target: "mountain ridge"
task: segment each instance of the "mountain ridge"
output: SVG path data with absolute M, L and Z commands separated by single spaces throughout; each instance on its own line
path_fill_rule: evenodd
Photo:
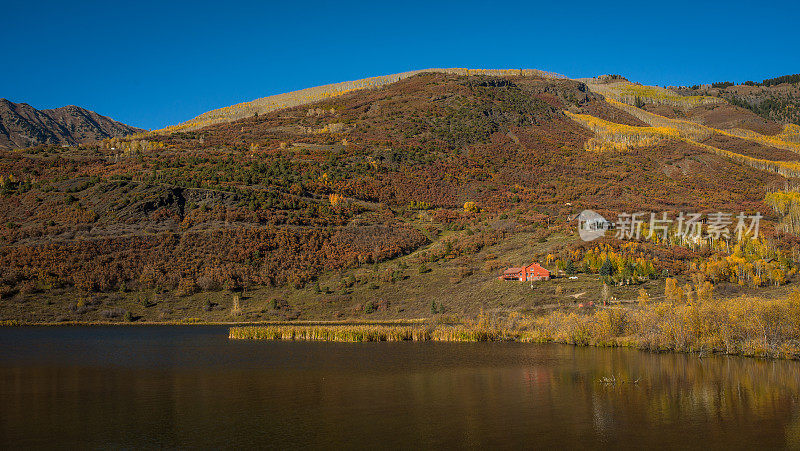
M 358 90 L 381 87 L 423 73 L 437 73 L 467 76 L 536 76 L 546 78 L 568 78 L 560 74 L 536 69 L 480 69 L 458 68 L 428 68 L 341 82 L 309 87 L 298 90 L 272 95 L 211 110 L 180 124 L 166 127 L 161 131 L 190 131 L 214 124 L 233 121 L 258 114 L 310 104 Z
M 0 148 L 5 149 L 22 148 L 42 144 L 76 145 L 82 143 L 143 132 L 143 129 L 130 126 L 76 105 L 69 105 L 59 108 L 39 110 L 26 103 L 16 103 L 4 98 L 0 98 Z

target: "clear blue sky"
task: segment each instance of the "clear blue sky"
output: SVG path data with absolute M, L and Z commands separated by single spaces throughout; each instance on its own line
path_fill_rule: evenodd
M 690 84 L 726 80 L 741 82 L 800 72 L 800 6 L 797 1 L 729 2 L 614 2 L 591 0 L 498 3 L 463 1 L 318 2 L 314 1 L 140 1 L 127 3 L 107 0 L 68 2 L 3 0 L 0 33 L 0 97 L 46 109 L 74 103 L 133 125 L 152 129 L 180 122 L 210 109 L 305 87 L 427 67 L 536 68 L 578 77 L 616 72 L 646 84 Z

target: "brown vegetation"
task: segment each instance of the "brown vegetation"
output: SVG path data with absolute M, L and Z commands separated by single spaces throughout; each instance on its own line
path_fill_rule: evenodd
M 297 326 L 289 325 L 234 327 L 230 329 L 230 339 L 243 339 L 353 341 L 499 341 L 554 342 L 581 345 L 610 346 L 626 346 L 655 351 L 705 352 L 748 356 L 799 359 L 800 353 L 800 293 L 795 293 L 785 299 L 777 300 L 742 298 L 719 301 L 706 296 L 684 298 L 674 302 L 643 302 L 631 308 L 612 307 L 606 308 L 597 307 L 591 312 L 556 312 L 535 318 L 512 314 L 500 321 L 492 321 L 483 316 L 460 325 L 399 326 Z
M 136 291 L 177 294 L 147 312 L 147 319 L 179 317 L 170 305 L 197 302 L 217 303 L 208 312 L 231 312 L 231 294 L 207 297 L 205 293 L 254 287 L 301 292 L 325 279 L 318 298 L 265 312 L 289 319 L 320 299 L 328 299 L 335 316 L 398 314 L 404 299 L 347 302 L 355 286 L 375 294 L 413 274 L 427 291 L 480 284 L 482 297 L 512 289 L 489 284 L 512 250 L 504 246 L 522 238 L 545 241 L 550 233 L 573 231 L 567 218 L 586 207 L 610 216 L 623 211 L 701 210 L 754 211 L 761 208 L 765 187 L 783 187 L 790 172 L 769 173 L 749 166 L 754 158 L 671 137 L 662 140 L 651 117 L 604 100 L 578 81 L 527 74 L 472 74 L 468 76 L 446 73 L 422 73 L 391 84 L 325 98 L 316 104 L 284 109 L 190 131 L 164 132 L 68 148 L 45 146 L 3 153 L 0 159 L 0 266 L 0 307 L 18 317 L 38 295 L 58 290 L 71 296 Z M 585 152 L 586 143 L 594 134 L 569 118 L 578 117 L 656 138 L 652 141 L 638 139 L 623 152 Z M 714 135 L 698 124 L 683 127 L 677 136 Z M 687 264 L 687 258 L 665 258 L 656 272 Z M 493 246 L 493 256 L 476 257 L 484 248 Z M 243 317 L 251 304 L 241 297 Z M 772 170 L 773 159 L 757 166 Z M 358 279 L 348 286 L 341 280 L 352 276 Z

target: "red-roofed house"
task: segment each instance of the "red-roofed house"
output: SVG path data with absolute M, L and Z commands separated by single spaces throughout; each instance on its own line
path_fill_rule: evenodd
M 502 273 L 498 278 L 504 280 L 533 281 L 546 280 L 550 278 L 550 274 L 548 270 L 536 263 L 533 263 L 525 267 L 515 267 L 509 268 Z

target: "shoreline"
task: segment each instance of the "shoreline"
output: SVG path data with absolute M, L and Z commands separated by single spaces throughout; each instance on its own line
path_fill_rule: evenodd
M 360 342 L 365 341 L 490 341 L 549 342 L 584 346 L 627 347 L 659 352 L 670 351 L 709 354 L 739 355 L 775 359 L 800 360 L 800 292 L 794 292 L 789 298 L 780 300 L 765 300 L 749 298 L 727 299 L 696 299 L 653 302 L 644 297 L 636 305 L 628 307 L 595 306 L 591 311 L 556 311 L 540 316 L 527 316 L 514 311 L 503 318 L 482 313 L 476 318 L 455 318 L 448 323 L 429 323 L 417 326 L 411 325 L 270 325 L 232 326 L 229 332 L 230 339 L 311 340 Z
M 673 352 L 706 355 L 723 355 L 752 357 L 774 360 L 800 360 L 800 291 L 786 299 L 766 301 L 746 298 L 685 302 L 642 302 L 627 307 L 597 306 L 591 311 L 556 311 L 540 316 L 527 316 L 514 311 L 500 318 L 482 313 L 477 317 L 429 317 L 383 320 L 224 321 L 204 321 L 199 318 L 189 318 L 179 321 L 86 321 L 26 322 L 15 320 L 0 320 L 0 327 L 136 327 L 197 326 L 228 327 L 228 339 L 293 340 L 347 342 L 386 341 L 424 341 L 457 342 L 498 341 L 533 343 L 554 343 L 588 347 L 624 347 L 659 353 Z
M 232 327 L 243 326 L 264 326 L 283 325 L 287 326 L 294 325 L 308 326 L 339 325 L 395 325 L 399 326 L 421 324 L 432 321 L 428 318 L 412 318 L 414 319 L 391 320 L 312 320 L 290 321 L 197 321 L 190 320 L 178 321 L 134 321 L 130 322 L 116 321 L 98 321 L 26 322 L 14 320 L 0 320 L 0 328 L 9 327 L 54 327 L 63 326 L 86 327 L 118 326 L 123 327 L 150 326 L 228 326 Z
M 789 355 L 735 352 L 727 352 L 717 349 L 682 349 L 666 347 L 646 347 L 634 337 L 622 337 L 605 342 L 580 343 L 563 340 L 546 339 L 536 335 L 517 332 L 466 328 L 461 325 L 453 325 L 443 326 L 444 330 L 438 327 L 421 328 L 401 327 L 391 327 L 395 330 L 374 328 L 370 331 L 339 331 L 325 330 L 323 326 L 303 326 L 286 324 L 271 326 L 234 326 L 230 328 L 228 338 L 232 340 L 273 341 L 295 341 L 341 343 L 392 342 L 411 342 L 468 343 L 489 342 L 502 343 L 555 344 L 586 348 L 623 348 L 658 354 L 678 354 L 695 355 L 699 357 L 716 356 L 753 358 L 768 361 L 800 361 L 800 355 L 796 354 Z

